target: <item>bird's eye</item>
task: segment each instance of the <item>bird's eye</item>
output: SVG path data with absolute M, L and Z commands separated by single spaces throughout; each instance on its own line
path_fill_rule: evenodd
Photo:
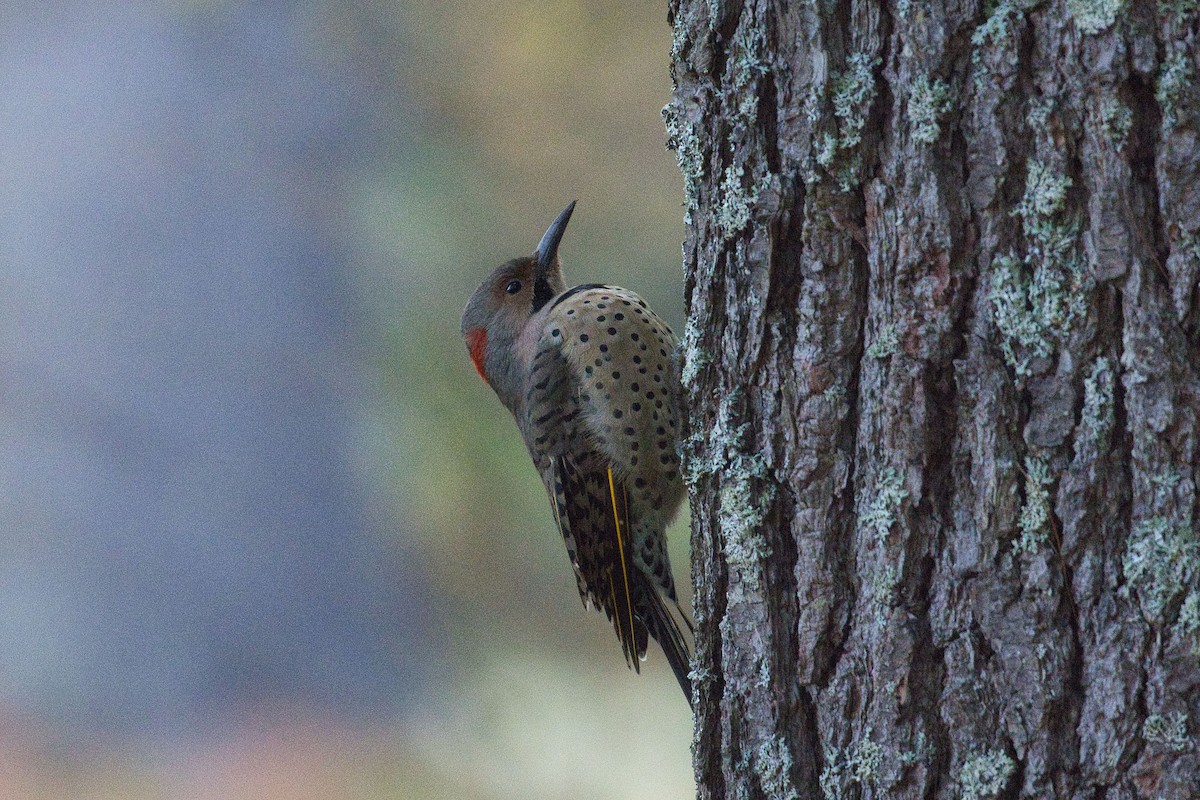
M 523 287 L 521 280 L 512 280 L 507 283 L 505 289 L 506 293 L 510 294 L 510 295 L 518 293 Z

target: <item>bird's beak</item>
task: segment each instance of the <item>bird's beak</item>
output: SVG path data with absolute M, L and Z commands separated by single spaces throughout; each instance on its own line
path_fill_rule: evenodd
M 554 268 L 558 247 L 577 201 L 572 201 L 556 218 L 547 230 L 538 245 L 534 253 L 538 272 L 544 274 Z

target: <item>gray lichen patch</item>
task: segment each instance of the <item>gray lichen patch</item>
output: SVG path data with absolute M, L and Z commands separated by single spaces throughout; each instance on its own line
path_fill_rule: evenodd
M 707 0 L 706 4 L 708 11 L 708 25 L 710 32 L 715 31 L 722 17 L 721 10 L 721 4 L 716 0 Z
M 729 595 L 731 604 L 760 589 L 763 566 L 772 553 L 762 525 L 766 513 L 775 499 L 777 488 L 769 478 L 767 466 L 761 454 L 745 452 L 746 435 L 750 427 L 748 423 L 735 424 L 736 410 L 745 394 L 736 389 L 722 401 L 716 425 L 711 431 L 694 433 L 680 447 L 684 465 L 684 479 L 692 491 L 696 491 L 702 480 L 720 476 L 717 519 L 721 534 L 722 551 L 731 572 L 739 578 L 731 584 Z
M 688 319 L 680 345 L 680 350 L 682 362 L 681 381 L 684 387 L 689 387 L 694 384 L 699 374 L 712 360 L 712 353 L 699 345 L 701 338 L 701 332 L 696 315 L 691 315 Z
M 671 63 L 679 63 L 682 54 L 686 47 L 691 42 L 690 30 L 686 22 L 684 15 L 676 15 L 672 31 Z
M 1132 127 L 1133 119 L 1132 111 L 1118 98 L 1114 96 L 1108 96 L 1101 101 L 1100 110 L 1101 129 L 1106 139 L 1118 148 L 1123 146 Z
M 800 794 L 792 779 L 792 773 L 794 769 L 794 761 L 785 741 L 780 736 L 765 741 L 757 750 L 755 760 L 755 769 L 765 796 L 782 800 L 799 800 Z
M 849 57 L 846 68 L 833 76 L 831 97 L 837 133 L 824 132 L 817 135 L 814 156 L 816 163 L 834 177 L 841 191 L 848 191 L 860 182 L 861 156 L 857 151 L 876 92 L 876 82 L 874 71 L 880 61 L 865 53 L 856 53 Z M 817 90 L 813 96 L 814 110 L 823 98 L 823 92 Z
M 1152 624 L 1162 624 L 1164 611 L 1184 590 L 1195 586 L 1200 576 L 1200 538 L 1191 527 L 1173 524 L 1164 517 L 1156 516 L 1137 524 L 1130 535 L 1123 561 L 1123 569 L 1127 583 L 1126 589 L 1135 592 L 1144 615 Z
M 913 81 L 908 103 L 907 113 L 912 129 L 912 136 L 915 141 L 925 144 L 932 144 L 940 137 L 940 120 L 952 107 L 949 85 L 940 79 L 931 79 L 927 76 L 921 75 Z
M 875 84 L 874 69 L 878 64 L 878 59 L 870 57 L 865 53 L 856 53 L 849 57 L 847 69 L 835 76 L 832 99 L 835 115 L 840 122 L 839 128 L 842 146 L 846 148 L 853 147 L 859 143 L 869 109 L 875 94 Z
M 906 768 L 919 763 L 927 762 L 931 755 L 931 750 L 928 744 L 924 730 L 919 730 L 913 747 L 900 753 L 898 760 L 901 766 Z
M 819 783 L 825 798 L 829 800 L 839 800 L 851 796 L 852 786 L 871 786 L 878 779 L 883 763 L 883 752 L 881 747 L 872 740 L 873 730 L 868 727 L 857 742 L 844 750 L 837 747 L 827 748 L 825 755 L 825 766 L 819 777 Z
M 886 624 L 888 610 L 892 604 L 896 588 L 899 582 L 899 576 L 896 567 L 890 563 L 876 569 L 869 582 L 869 606 L 873 623 L 878 627 Z
M 1106 442 L 1114 423 L 1114 400 L 1115 378 L 1109 358 L 1101 356 L 1096 359 L 1084 381 L 1084 400 L 1080 422 L 1080 434 L 1098 447 L 1102 447 Z M 1076 452 L 1079 452 L 1081 443 L 1077 441 Z
M 1047 164 L 1038 160 L 1032 160 L 1028 166 L 1025 191 L 1022 201 L 1015 209 L 1015 213 L 1023 218 L 1027 225 L 1041 218 L 1050 217 L 1063 210 L 1067 191 L 1073 183 L 1068 176 L 1057 172 Z
M 1187 643 L 1189 651 L 1192 655 L 1200 656 L 1200 586 L 1191 590 L 1181 607 L 1177 621 L 1172 632 L 1175 638 Z
M 1016 25 L 1023 18 L 1023 10 L 1027 3 L 1020 0 L 1001 0 L 994 8 L 987 20 L 977 27 L 972 35 L 972 43 L 975 48 L 972 54 L 972 62 L 980 65 L 984 53 L 1002 53 L 1010 64 L 1015 64 L 1017 59 Z
M 993 261 L 991 286 L 989 294 L 995 323 L 1002 335 L 1001 348 L 1007 361 L 1019 377 L 1031 375 L 1030 362 L 1033 357 L 1043 358 L 1052 354 L 1055 342 L 1083 312 L 1083 290 L 1084 276 L 1074 267 L 1066 275 L 1049 265 L 1035 260 L 1031 275 L 1020 260 L 1013 256 L 1003 256 Z
M 774 497 L 774 487 L 768 483 L 766 491 L 755 491 L 767 473 L 760 456 L 741 456 L 724 466 L 724 477 L 719 495 L 718 519 L 723 535 L 723 551 L 730 570 L 739 574 L 743 590 L 756 591 L 760 588 L 758 577 L 766 560 L 771 556 L 771 549 L 760 526 Z
M 1025 501 L 1020 511 L 1019 520 L 1020 537 L 1014 544 L 1014 550 L 1027 554 L 1036 553 L 1045 543 L 1050 524 L 1051 508 L 1049 489 L 1053 482 L 1045 459 L 1037 456 L 1025 456 Z
M 1196 230 L 1182 230 L 1179 235 L 1178 240 L 1177 247 L 1172 247 L 1173 251 L 1178 250 L 1182 255 L 1200 263 L 1200 229 Z
M 1005 787 L 1016 765 L 1004 751 L 996 750 L 970 758 L 964 763 L 960 773 L 959 780 L 962 800 L 981 800 L 998 796 Z
M 1183 712 L 1176 712 L 1167 716 L 1156 714 L 1150 715 L 1145 721 L 1142 728 L 1142 736 L 1146 741 L 1159 745 L 1168 751 L 1180 752 L 1188 749 L 1192 744 L 1187 731 L 1187 714 Z
M 898 470 L 888 466 L 880 472 L 876 480 L 876 484 L 864 511 L 860 515 L 860 524 L 865 528 L 873 531 L 878 541 L 882 544 L 886 539 L 896 521 L 900 506 L 909 495 L 908 491 L 903 485 L 903 478 Z
M 1029 106 L 1026 116 L 1026 124 L 1036 134 L 1044 135 L 1048 133 L 1050 120 L 1055 108 L 1056 103 L 1053 97 L 1046 96 L 1032 98 L 1029 102 Z
M 719 192 L 720 199 L 715 214 L 715 221 L 726 240 L 746 227 L 751 218 L 753 205 L 757 200 L 763 185 L 769 178 L 748 188 L 743 185 L 744 170 L 740 165 L 736 166 L 732 165 L 726 169 Z
M 1173 468 L 1167 467 L 1160 472 L 1149 477 L 1149 482 L 1153 488 L 1155 503 L 1164 502 L 1169 499 L 1182 479 L 1181 473 Z
M 1024 196 L 1012 214 L 1020 217 L 1028 244 L 1023 260 L 1012 254 L 996 258 L 993 263 L 990 292 L 994 320 L 1002 335 L 1001 346 L 1006 359 L 1020 378 L 1029 376 L 1031 359 L 1048 357 L 1074 324 L 1085 313 L 1088 282 L 1078 249 L 1078 223 L 1063 220 L 1071 179 L 1038 159 L 1029 162 Z
M 1186 20 L 1200 12 L 1200 0 L 1157 0 L 1157 6 L 1160 13 L 1171 15 L 1182 21 Z
M 742 97 L 737 106 L 739 115 L 749 120 L 753 118 L 758 95 L 754 85 L 759 77 L 767 73 L 768 67 L 765 56 L 766 46 L 763 29 L 758 25 L 752 24 L 753 20 L 748 18 L 739 26 L 732 43 L 733 58 L 730 67 L 732 71 L 732 86 L 736 94 Z
M 1021 262 L 1013 256 L 1001 256 L 992 263 L 992 277 L 989 298 L 992 305 L 994 322 L 1002 335 L 1001 345 L 1008 363 L 1016 369 L 1018 375 L 1027 375 L 1028 356 L 1019 354 L 1024 350 L 1042 358 L 1050 353 L 1049 342 L 1043 330 L 1040 296 L 1031 296 L 1033 288 L 1023 272 Z M 1053 291 L 1053 296 L 1061 296 L 1061 291 Z
M 899 341 L 896 323 L 887 322 L 881 325 L 876 333 L 873 341 L 866 349 L 866 353 L 870 358 L 882 359 L 894 354 L 898 350 Z
M 1194 93 L 1195 75 L 1190 60 L 1185 52 L 1177 50 L 1169 53 L 1162 63 L 1158 78 L 1155 96 L 1162 112 L 1163 125 L 1167 128 L 1175 127 L 1181 112 L 1189 111 L 1184 102 L 1187 96 Z
M 749 423 L 733 424 L 734 410 L 744 397 L 744 392 L 736 388 L 721 401 L 716 424 L 711 431 L 695 431 L 682 444 L 685 482 L 694 490 L 702 480 L 716 475 L 734 458 L 741 452 Z
M 1078 29 L 1085 34 L 1096 34 L 1112 26 L 1118 16 L 1125 8 L 1126 0 L 1067 0 L 1066 5 Z
M 685 223 L 691 225 L 691 214 L 698 208 L 699 193 L 707 173 L 707 166 L 703 150 L 693 124 L 685 118 L 678 106 L 673 102 L 663 106 L 662 115 L 667 134 L 667 148 L 675 152 L 678 165 L 684 180 L 685 206 Z

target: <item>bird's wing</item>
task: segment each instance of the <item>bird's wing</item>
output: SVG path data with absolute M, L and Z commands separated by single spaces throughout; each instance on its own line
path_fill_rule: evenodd
M 581 408 L 573 399 L 576 394 L 575 380 L 560 347 L 552 341 L 540 341 L 532 364 L 530 386 L 526 399 L 524 419 L 518 420 L 530 454 L 547 490 L 555 522 L 564 540 L 576 577 L 581 598 L 586 606 L 597 604 L 579 567 L 578 547 L 569 516 L 564 471 L 560 462 L 581 434 L 580 422 Z
M 584 455 L 582 463 L 567 454 L 556 459 L 556 475 L 561 479 L 562 493 L 558 501 L 566 511 L 559 518 L 560 529 L 567 529 L 577 546 L 573 564 L 591 603 L 602 609 L 613 625 L 629 665 L 637 670 L 647 647 L 647 628 L 637 612 L 638 591 L 641 587 L 634 563 L 627 490 L 615 477 L 612 467 L 593 451 Z
M 612 622 L 629 663 L 636 669 L 646 649 L 647 629 L 637 615 L 633 531 L 628 488 L 608 456 L 600 450 L 587 418 L 596 411 L 586 387 L 581 380 L 580 368 L 568 359 L 563 342 L 577 327 L 569 305 L 557 305 L 548 316 L 531 365 L 531 378 L 521 427 L 530 452 L 547 489 L 555 521 L 563 537 L 584 603 L 602 609 Z

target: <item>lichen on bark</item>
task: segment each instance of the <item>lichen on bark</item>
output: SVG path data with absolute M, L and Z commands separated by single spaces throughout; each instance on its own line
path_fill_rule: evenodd
M 1200 114 L 1195 4 L 1083 0 L 932 3 L 673 1 L 672 101 L 663 113 L 685 177 L 687 445 L 698 628 L 695 766 L 701 797 L 1190 797 L 1200 770 L 1200 580 L 1197 551 L 1200 426 Z

